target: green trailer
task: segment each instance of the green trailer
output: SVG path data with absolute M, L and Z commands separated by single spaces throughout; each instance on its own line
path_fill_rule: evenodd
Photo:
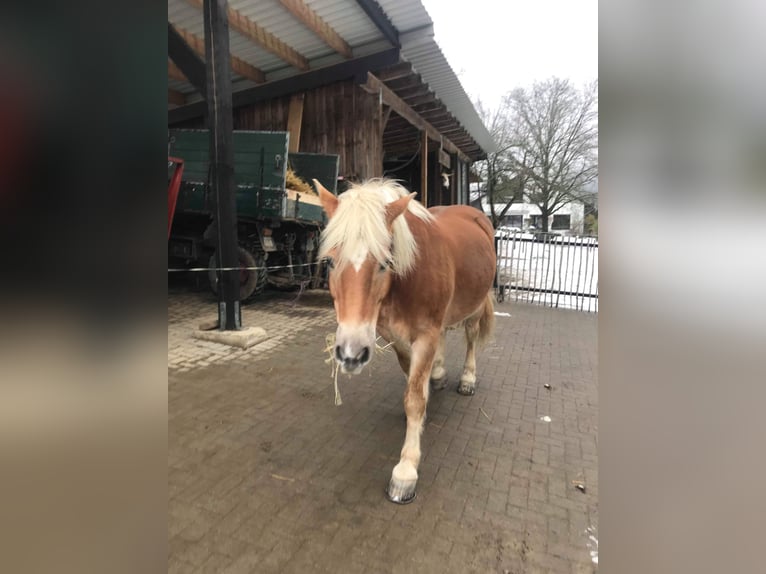
M 287 288 L 311 280 L 315 269 L 315 254 L 318 247 L 319 234 L 327 219 L 315 194 L 288 189 L 286 182 L 288 167 L 306 183 L 316 179 L 329 190 L 336 192 L 339 162 L 339 155 L 300 153 L 288 153 L 289 132 L 234 131 L 233 139 L 240 264 L 243 268 L 258 267 L 258 271 L 244 268 L 240 274 L 240 300 L 261 292 L 268 283 Z M 215 232 L 213 215 L 215 202 L 209 183 L 209 152 L 210 136 L 208 130 L 170 130 L 169 135 L 169 155 L 184 159 L 184 168 L 169 241 L 169 256 L 174 262 L 194 266 L 217 267 Z M 210 287 L 217 292 L 218 277 L 216 271 L 209 271 Z

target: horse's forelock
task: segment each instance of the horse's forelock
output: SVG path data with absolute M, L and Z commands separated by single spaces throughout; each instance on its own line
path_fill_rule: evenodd
M 386 205 L 408 194 L 407 190 L 395 181 L 382 179 L 374 179 L 351 187 L 348 191 L 340 195 L 337 210 L 322 234 L 322 241 L 319 253 L 320 258 L 327 257 L 330 251 L 335 251 L 336 266 L 342 266 L 348 263 L 359 264 L 360 253 L 370 254 L 381 264 L 390 264 L 395 273 L 402 275 L 411 270 L 417 255 L 417 245 L 404 216 L 396 218 L 389 233 L 386 223 Z M 410 201 L 408 211 L 424 221 L 430 221 L 433 216 L 417 201 Z

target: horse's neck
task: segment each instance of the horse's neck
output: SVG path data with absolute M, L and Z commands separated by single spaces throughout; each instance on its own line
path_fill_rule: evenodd
M 417 298 L 418 294 L 424 284 L 437 280 L 434 276 L 439 265 L 431 265 L 436 261 L 429 261 L 429 259 L 439 258 L 439 250 L 434 248 L 439 240 L 433 236 L 437 231 L 433 223 L 424 221 L 409 212 L 405 212 L 405 217 L 409 227 L 418 246 L 414 267 L 406 275 L 393 277 L 389 298 L 384 301 L 384 305 L 389 305 L 394 313 L 398 309 L 400 300 Z M 426 260 L 430 264 L 425 264 Z

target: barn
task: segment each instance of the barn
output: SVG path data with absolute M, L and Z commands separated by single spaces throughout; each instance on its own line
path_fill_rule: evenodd
M 291 152 L 338 154 L 340 190 L 344 182 L 384 176 L 400 179 L 428 206 L 469 203 L 468 181 L 471 163 L 481 159 L 495 148 L 491 137 L 434 38 L 434 24 L 422 4 L 413 0 L 231 0 L 227 6 L 233 130 L 289 131 Z M 169 0 L 168 121 L 169 128 L 197 128 L 210 126 L 201 75 L 194 67 L 195 58 L 205 59 L 203 0 Z

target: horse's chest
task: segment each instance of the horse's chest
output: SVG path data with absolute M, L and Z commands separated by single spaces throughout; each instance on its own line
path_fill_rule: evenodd
M 409 342 L 410 338 L 411 325 L 405 317 L 401 317 L 396 313 L 389 309 L 382 308 L 379 316 L 377 326 L 378 333 L 385 339 L 390 342 Z

